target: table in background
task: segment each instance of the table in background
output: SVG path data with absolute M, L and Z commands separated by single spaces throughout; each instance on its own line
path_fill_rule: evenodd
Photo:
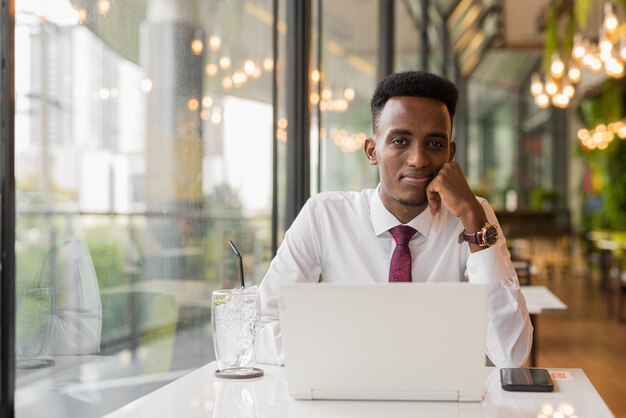
M 557 369 L 565 380 L 555 380 L 555 391 L 551 393 L 509 392 L 501 390 L 498 369 L 485 367 L 485 399 L 481 402 L 355 401 L 299 401 L 291 399 L 287 392 L 285 367 L 260 365 L 265 371 L 265 377 L 251 380 L 224 380 L 213 377 L 217 364 L 213 362 L 105 416 L 109 418 L 132 417 L 185 417 L 246 418 L 250 417 L 271 418 L 362 418 L 395 417 L 399 418 L 432 417 L 505 417 L 509 418 L 536 417 L 543 413 L 547 416 L 560 409 L 564 416 L 576 415 L 580 417 L 610 418 L 614 417 L 585 374 L 581 369 Z
M 533 339 L 529 362 L 531 366 L 535 366 L 538 347 L 537 336 L 538 322 L 537 315 L 549 312 L 562 312 L 567 310 L 567 306 L 545 286 L 520 286 L 526 302 L 527 308 L 530 315 L 531 321 L 534 328 Z

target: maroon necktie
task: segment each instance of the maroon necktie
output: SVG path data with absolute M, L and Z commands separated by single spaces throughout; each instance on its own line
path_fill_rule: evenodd
M 403 225 L 399 225 L 389 230 L 396 243 L 396 247 L 393 253 L 391 260 L 389 274 L 389 282 L 412 282 L 411 265 L 411 253 L 408 245 L 411 238 L 417 231 L 412 227 Z

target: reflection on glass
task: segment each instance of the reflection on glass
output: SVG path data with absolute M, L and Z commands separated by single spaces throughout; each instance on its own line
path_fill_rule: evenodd
M 44 353 L 47 347 L 51 328 L 52 312 L 52 304 L 49 288 L 37 286 L 20 292 L 16 296 L 16 315 L 21 319 L 16 324 L 16 351 L 18 366 L 21 358 L 35 357 Z
M 102 380 L 195 368 L 214 359 L 210 327 L 210 300 L 212 289 L 235 287 L 235 283 L 223 279 L 235 266 L 223 243 L 231 238 L 240 248 L 250 284 L 260 281 L 271 259 L 272 173 L 272 72 L 275 66 L 272 42 L 273 14 L 271 0 L 196 1 L 186 0 L 137 2 L 47 0 L 16 3 L 15 68 L 16 96 L 15 139 L 16 180 L 18 192 L 64 196 L 75 208 L 60 207 L 40 215 L 57 234 L 53 242 L 28 210 L 17 211 L 16 245 L 19 252 L 17 271 L 17 348 L 20 355 L 53 357 L 61 354 L 106 356 L 116 361 L 98 378 Z M 117 399 L 139 396 L 155 387 L 145 384 L 134 390 L 116 389 L 110 394 Z M 65 369 L 64 381 L 55 381 L 54 389 L 79 378 L 78 358 L 73 369 Z M 79 226 L 84 234 L 82 241 L 73 240 L 68 225 Z M 92 261 L 91 273 L 86 265 L 71 263 L 87 253 Z M 19 375 L 18 390 L 29 381 L 27 375 Z M 43 392 L 53 389 L 38 381 Z
M 16 255 L 18 267 L 26 275 L 18 282 L 16 302 L 16 353 L 18 357 L 18 368 L 29 363 L 22 360 L 39 356 L 87 354 L 97 353 L 100 349 L 102 318 L 102 309 L 97 279 L 92 260 L 81 233 L 81 228 L 69 219 L 54 215 L 63 205 L 67 211 L 72 204 L 57 196 L 41 194 L 17 194 L 18 212 L 26 219 L 20 220 L 16 229 L 20 236 L 16 243 Z

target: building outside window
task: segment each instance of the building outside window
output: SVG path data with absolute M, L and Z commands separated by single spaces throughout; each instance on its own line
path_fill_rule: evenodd
M 237 287 L 239 280 L 236 259 L 226 241 L 233 240 L 243 255 L 247 283 L 251 286 L 260 282 L 272 256 L 273 76 L 273 2 L 269 0 L 227 1 L 128 1 L 16 1 L 15 28 L 15 168 L 17 203 L 16 240 L 16 416 L 37 416 L 46 404 L 46 416 L 100 416 L 214 359 L 210 328 L 210 302 L 213 289 Z

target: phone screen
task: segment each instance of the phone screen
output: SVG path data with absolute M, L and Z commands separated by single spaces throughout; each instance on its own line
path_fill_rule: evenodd
M 500 370 L 502 388 L 505 390 L 514 391 L 553 391 L 553 383 L 548 371 L 546 369 L 536 368 L 504 368 Z

